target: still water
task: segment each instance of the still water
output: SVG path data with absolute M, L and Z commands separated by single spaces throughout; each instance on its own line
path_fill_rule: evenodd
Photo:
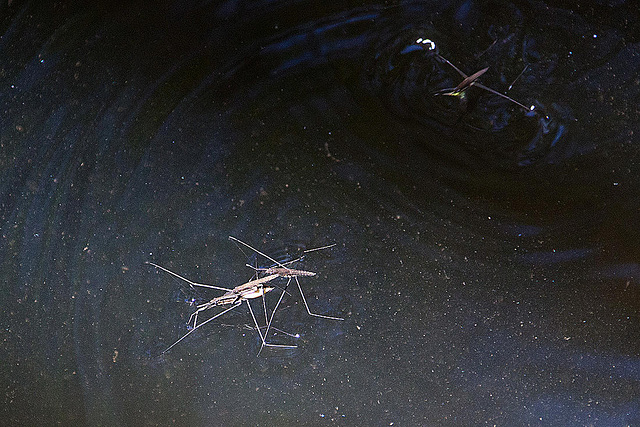
M 536 2 L 285 2 L 172 2 L 79 6 L 71 2 L 12 2 L 0 6 L 2 37 L 0 41 L 0 220 L 3 424 L 128 425 L 632 425 L 640 422 L 640 169 L 638 161 L 640 44 L 637 6 L 623 1 L 574 9 Z M 192 301 L 183 283 L 144 263 L 155 262 L 195 281 L 232 288 L 252 278 L 246 264 L 261 261 L 227 240 L 231 234 L 276 257 L 335 243 L 333 248 L 308 254 L 298 266 L 319 274 L 300 280 L 313 311 L 346 318 L 342 322 L 308 316 L 296 289 L 290 288 L 274 324 L 301 337 L 274 336 L 274 340 L 295 342 L 297 349 L 263 349 L 245 305 L 203 327 L 166 353 L 161 352 L 186 332 Z M 481 84 L 507 94 L 530 110 L 473 85 L 458 96 L 434 95 L 487 66 Z M 209 299 L 221 293 L 203 290 L 197 296 Z M 266 301 L 273 308 L 276 291 Z

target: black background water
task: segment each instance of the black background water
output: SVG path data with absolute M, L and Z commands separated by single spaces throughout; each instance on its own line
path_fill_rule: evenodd
M 492 2 L 158 2 L 83 3 L 14 1 L 2 4 L 0 51 L 0 219 L 3 424 L 184 425 L 524 425 L 631 425 L 640 422 L 639 213 L 640 42 L 637 5 L 630 1 L 592 3 Z M 234 286 L 250 278 L 246 258 L 227 238 L 231 234 L 274 254 L 293 246 L 315 247 L 336 242 L 335 248 L 308 256 L 303 266 L 320 274 L 303 282 L 310 304 L 319 312 L 345 316 L 344 322 L 310 318 L 294 292 L 277 316 L 280 327 L 301 334 L 293 351 L 267 350 L 258 357 L 259 337 L 241 326 L 251 321 L 244 307 L 190 337 L 160 358 L 160 352 L 184 333 L 190 311 L 175 280 L 144 265 L 150 259 L 197 281 Z M 433 91 L 458 84 L 460 77 L 431 53 L 415 47 L 418 37 L 434 41 L 440 54 L 469 74 L 489 66 L 482 83 L 503 92 L 514 82 L 508 95 L 536 109 L 529 112 L 473 87 L 465 106 L 456 98 L 432 96 Z

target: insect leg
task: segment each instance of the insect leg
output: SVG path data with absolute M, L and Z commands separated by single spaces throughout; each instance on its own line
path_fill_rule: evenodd
M 267 347 L 290 348 L 297 348 L 297 345 L 291 345 L 273 344 L 266 342 L 265 337 L 260 330 L 258 323 L 252 308 L 249 302 L 249 300 L 245 300 L 247 303 L 251 315 L 262 342 L 260 351 L 258 352 L 258 356 L 261 352 L 263 347 L 267 346 Z
M 336 320 L 344 320 L 344 318 L 329 316 L 319 314 L 311 312 L 308 305 L 307 301 L 302 290 L 302 288 L 299 282 L 297 277 L 294 277 L 296 282 L 303 301 L 306 309 L 309 315 L 327 319 Z
M 164 354 L 192 333 L 197 329 L 211 321 L 215 319 L 232 310 L 241 304 L 241 302 L 237 302 L 229 308 L 217 314 L 196 326 L 180 338 L 170 346 L 162 352 Z
M 144 263 L 151 265 L 168 273 L 188 283 L 192 286 L 204 287 L 214 289 L 226 291 L 230 291 L 232 289 L 212 285 L 197 283 L 190 280 L 172 271 L 152 262 L 148 261 Z

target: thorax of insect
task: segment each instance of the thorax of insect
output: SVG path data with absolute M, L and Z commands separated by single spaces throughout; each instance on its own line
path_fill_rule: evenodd
M 280 276 L 277 274 L 271 274 L 261 278 L 255 279 L 236 287 L 219 297 L 212 299 L 209 305 L 213 306 L 220 305 L 227 305 L 234 304 L 239 301 L 257 298 L 274 289 L 275 288 L 264 284 Z

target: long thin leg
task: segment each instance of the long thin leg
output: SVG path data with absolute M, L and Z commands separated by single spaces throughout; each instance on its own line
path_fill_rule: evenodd
M 266 342 L 270 328 L 288 336 L 295 338 L 299 338 L 301 336 L 298 334 L 292 334 L 272 326 L 273 319 L 278 308 L 286 292 L 288 295 L 287 289 L 291 281 L 291 277 L 289 277 L 287 283 L 283 289 L 282 287 L 282 292 L 272 312 L 270 317 L 268 317 L 266 305 L 266 301 L 264 292 L 262 296 L 263 301 L 263 305 L 265 312 L 265 319 L 266 325 L 264 326 L 265 330 L 264 337 L 265 342 Z M 264 327 L 259 327 L 257 328 L 261 329 Z
M 311 312 L 308 305 L 300 284 L 297 277 L 294 277 L 296 282 L 303 301 L 306 309 L 309 315 L 327 319 L 336 320 L 344 320 L 344 318 L 329 316 L 319 314 Z
M 289 278 L 286 287 L 285 285 L 285 290 L 281 293 L 280 297 L 272 313 L 270 318 L 269 318 L 267 322 L 266 316 L 265 317 L 265 321 L 266 319 L 267 323 L 265 334 L 265 340 L 268 335 L 269 330 L 271 326 L 275 313 L 277 310 L 280 304 L 289 285 L 291 281 L 291 278 Z M 265 314 L 266 315 L 266 306 L 265 308 Z
M 299 333 L 293 334 L 275 327 L 273 326 L 272 326 L 269 328 L 278 332 L 293 338 L 300 338 L 300 334 Z
M 295 338 L 300 338 L 300 334 L 299 333 L 293 334 L 286 331 L 280 329 L 274 326 L 271 326 L 270 329 L 277 332 L 290 337 Z M 248 324 L 239 325 L 235 325 L 219 323 L 220 326 L 236 327 L 240 327 L 253 331 L 256 329 L 255 326 L 252 326 Z M 261 330 L 266 328 L 268 326 L 264 325 L 266 326 L 261 326 L 259 327 Z
M 189 326 L 192 322 L 192 318 L 193 320 L 193 328 L 195 328 L 198 326 L 197 323 L 198 313 L 206 310 L 216 306 L 211 300 L 210 302 L 197 306 L 197 307 L 196 311 L 192 313 L 187 323 Z
M 233 289 L 228 288 L 211 285 L 198 283 L 191 281 L 176 273 L 163 267 L 152 262 L 146 261 L 145 264 L 149 264 L 166 272 L 188 283 L 192 286 L 204 287 L 219 290 L 226 291 L 230 291 Z
M 513 99 L 512 98 L 497 91 L 481 84 L 476 82 L 474 82 L 470 85 L 476 86 L 489 92 L 495 95 L 499 96 L 512 102 L 516 104 L 522 108 L 528 111 L 532 111 L 535 107 L 528 107 Z
M 192 333 L 197 329 L 211 321 L 219 317 L 237 307 L 242 303 L 238 302 L 231 307 L 219 313 L 203 322 L 196 326 L 180 338 L 170 346 L 161 353 L 164 354 Z
M 455 89 L 457 88 L 443 88 L 445 89 L 441 89 L 431 93 L 434 95 L 456 96 L 455 95 Z
M 308 253 L 320 250 L 327 249 L 333 247 L 337 245 L 336 243 L 332 243 L 334 244 L 326 245 L 321 247 L 304 250 L 303 253 Z M 298 259 L 301 260 L 302 258 L 302 257 Z
M 262 350 L 263 347 L 267 346 L 267 347 L 290 348 L 297 348 L 297 346 L 295 345 L 289 345 L 275 344 L 267 343 L 261 331 L 254 313 L 252 308 L 248 300 L 244 300 L 246 301 L 251 315 L 262 342 L 261 348 L 258 354 L 259 355 Z
M 245 246 L 255 252 L 271 261 L 276 264 L 280 267 L 284 267 L 286 268 L 284 264 L 281 263 L 269 256 L 265 254 L 254 248 L 248 244 L 232 236 L 229 236 L 229 239 Z
M 280 267 L 286 267 L 286 264 L 294 263 L 302 259 L 302 257 L 295 260 L 289 261 L 285 263 L 281 263 L 269 256 L 254 248 L 248 244 L 232 236 L 229 236 L 229 239 L 236 242 L 241 244 L 262 256 L 275 263 Z M 309 249 L 302 252 L 307 253 L 329 248 L 336 246 L 335 242 L 334 244 L 326 245 L 321 247 Z
M 193 313 L 192 313 L 187 324 L 188 326 L 191 325 L 193 318 L 193 327 L 194 329 L 197 325 L 197 314 L 202 310 L 198 309 Z
M 508 87 L 507 91 L 511 90 L 511 89 L 515 83 L 524 73 L 528 68 L 529 66 L 527 63 L 524 68 Z
M 436 56 L 449 65 L 459 74 L 463 77 L 463 79 L 467 78 L 468 76 L 456 66 L 448 60 L 439 54 Z
M 304 250 L 303 253 L 308 253 L 329 248 L 336 246 L 335 242 L 334 244 L 326 245 L 321 247 L 309 249 L 310 250 Z M 303 260 L 305 256 L 306 255 L 304 255 L 300 257 L 283 263 L 277 263 L 282 267 L 286 267 L 286 266 Z M 257 272 L 261 272 L 265 270 L 267 270 L 267 268 L 256 267 L 251 265 L 247 263 L 247 264 L 244 265 L 252 269 Z
M 267 311 L 266 298 L 264 292 L 262 294 L 262 301 L 264 312 L 265 322 L 267 322 L 267 326 L 265 334 L 265 340 L 268 333 L 269 327 L 269 320 Z

